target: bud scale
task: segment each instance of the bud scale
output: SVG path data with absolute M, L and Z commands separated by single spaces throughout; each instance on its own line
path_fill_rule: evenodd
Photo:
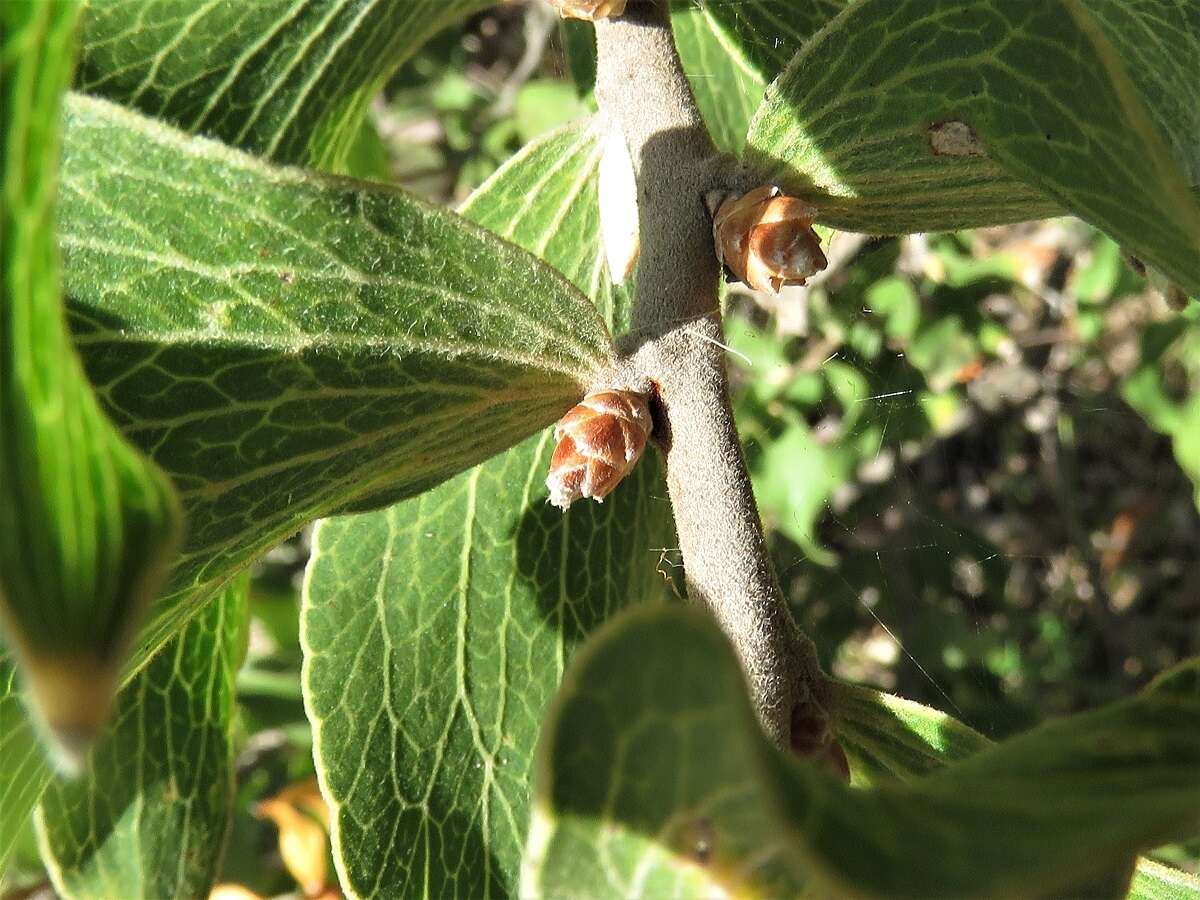
M 811 227 L 815 210 L 801 200 L 783 195 L 776 186 L 763 186 L 739 197 L 730 198 L 721 203 L 714 216 L 713 231 L 718 259 L 741 281 L 756 290 L 775 293 L 785 284 L 803 284 L 806 279 L 826 267 L 827 261 L 820 247 L 819 239 Z
M 556 423 L 554 435 L 557 442 L 547 479 L 551 503 L 565 510 L 575 500 L 588 497 L 601 502 L 631 470 L 643 452 L 652 427 L 652 420 L 644 397 L 631 391 L 609 389 L 590 394 Z

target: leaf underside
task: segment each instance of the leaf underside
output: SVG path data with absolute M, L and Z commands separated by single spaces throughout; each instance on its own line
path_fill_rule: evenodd
M 725 152 L 738 153 L 743 147 L 751 118 L 761 102 L 767 86 L 780 72 L 805 41 L 846 6 L 848 0 L 811 0 L 802 4 L 787 0 L 743 0 L 733 3 L 722 0 L 672 0 L 671 21 L 675 42 L 698 105 L 716 146 Z
M 0 12 L 3 45 L 0 49 L 0 168 L 3 174 L 3 211 L 0 215 L 0 490 L 0 626 L 23 667 L 33 707 L 55 745 L 61 741 L 65 759 L 99 730 L 110 703 L 128 645 L 176 542 L 179 506 L 164 475 L 124 440 L 98 406 L 71 345 L 65 319 L 54 227 L 60 149 L 58 112 L 73 60 L 76 4 L 6 4 Z
M 1196 109 L 1200 107 L 1200 87 L 1192 75 L 1200 65 L 1200 12 L 1185 4 L 1080 0 L 1051 4 L 1008 3 L 1003 0 L 968 0 L 932 5 L 921 0 L 862 0 L 851 5 L 808 42 L 776 82 L 750 126 L 748 159 L 819 206 L 821 220 L 838 228 L 876 233 L 946 230 L 1035 218 L 1070 211 L 1098 226 L 1193 293 L 1200 288 L 1200 206 L 1188 187 L 1196 168 Z
M 1055 721 L 923 777 L 866 788 L 848 788 L 806 763 L 780 755 L 758 735 L 737 661 L 712 620 L 693 610 L 668 606 L 626 614 L 589 645 L 569 672 L 547 723 L 539 753 L 536 808 L 522 885 L 524 894 L 559 896 L 703 895 L 723 891 L 752 896 L 789 896 L 808 890 L 820 896 L 1030 896 L 1098 883 L 1111 890 L 1114 871 L 1128 878 L 1136 852 L 1193 833 L 1200 824 L 1200 695 L 1154 691 L 1101 710 Z
M 91 754 L 85 773 L 74 779 L 56 778 L 43 796 L 36 817 L 42 856 L 59 895 L 67 898 L 166 897 L 206 896 L 213 883 L 231 818 L 234 787 L 233 738 L 236 672 L 240 639 L 245 628 L 247 581 L 241 577 L 223 590 L 172 639 L 119 695 L 112 724 Z
M 934 772 L 992 746 L 992 742 L 943 712 L 899 697 L 856 685 L 835 682 L 834 730 L 849 759 L 853 785 L 885 784 L 891 781 L 909 781 Z M 1200 896 L 1200 878 L 1141 857 L 1137 862 L 1130 890 L 1131 900 L 1172 900 L 1176 898 Z M 1200 670 L 1200 659 L 1163 674 L 1162 682 L 1183 683 L 1196 695 L 1195 680 Z
M 370 98 L 382 80 L 437 29 L 488 4 L 483 0 L 404 2 L 373 0 L 266 0 L 213 0 L 198 6 L 190 0 L 90 0 L 83 14 L 78 84 L 83 90 L 157 114 L 178 126 L 214 136 L 281 161 L 340 168 Z M 4 765 L 0 765 L 0 866 L 4 863 L 22 820 L 45 785 L 48 773 L 17 695 L 12 658 L 0 652 L 0 715 L 5 723 L 2 740 Z M 207 567 L 192 589 L 175 590 L 161 609 L 164 613 L 140 647 L 135 667 L 240 565 L 283 535 L 260 535 L 263 544 Z M 145 380 L 158 418 L 191 413 L 192 389 L 210 373 L 187 368 L 197 355 L 193 346 L 164 357 L 183 366 L 182 378 L 168 370 Z M 29 31 L 29 52 L 12 57 L 18 63 L 33 61 L 67 67 L 70 28 L 62 27 L 48 39 Z M 3 5 L 6 14 L 36 11 L 35 20 L 49 12 L 60 27 L 74 7 L 65 3 Z M 170 306 L 178 288 L 188 288 L 193 275 L 187 273 L 169 285 L 167 298 L 149 297 L 145 310 L 153 320 L 159 305 Z M 139 217 L 142 211 L 136 197 L 123 197 L 116 209 Z M 54 125 L 57 116 L 33 117 L 35 126 Z M 6 225 L 5 249 L 19 247 Z M 202 227 L 207 208 L 199 208 L 193 225 Z M 197 198 L 180 191 L 177 206 Z M 142 347 L 144 360 L 152 362 L 153 346 Z M 19 183 L 40 189 L 38 179 L 24 178 Z M 111 377 L 120 378 L 119 358 Z M 120 357 L 105 353 L 104 364 Z M 220 429 L 228 439 L 231 427 Z
M 305 164 L 339 172 L 367 105 L 390 73 L 436 32 L 453 22 L 490 5 L 489 0 L 214 0 L 199 5 L 193 0 L 91 0 L 84 16 L 77 89 L 134 108 L 191 133 L 209 136 L 278 162 Z
M 402 495 L 416 494 L 539 430 L 575 401 L 593 371 L 612 351 L 602 320 L 567 281 L 523 252 L 447 211 L 427 206 L 392 188 L 271 166 L 215 143 L 186 136 L 110 104 L 76 95 L 69 101 L 60 231 L 75 339 L 99 396 L 114 419 L 174 479 L 188 515 L 188 539 L 142 641 L 143 652 L 160 645 L 197 603 L 239 568 L 310 520 L 383 489 Z
M 544 481 L 554 443 L 549 430 L 421 496 L 383 511 L 323 521 L 318 527 L 304 595 L 305 698 L 316 737 L 316 757 L 324 795 L 334 811 L 334 846 L 342 884 L 355 895 L 513 895 L 528 818 L 530 762 L 542 714 L 579 639 L 625 604 L 661 597 L 666 590 L 658 549 L 674 544 L 664 484 L 652 453 L 603 504 L 577 503 L 565 514 L 547 504 Z M 463 213 L 554 263 L 593 298 L 604 317 L 617 329 L 628 320 L 627 293 L 609 283 L 599 242 L 597 180 L 599 144 L 588 122 L 539 139 L 519 153 L 469 200 Z

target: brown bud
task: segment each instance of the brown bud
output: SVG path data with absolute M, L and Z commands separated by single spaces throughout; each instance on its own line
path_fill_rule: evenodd
M 632 469 L 642 454 L 652 427 L 651 417 L 645 399 L 638 393 L 622 390 L 604 390 L 589 395 L 558 421 L 554 432 L 557 442 L 547 479 L 551 503 L 565 510 L 576 499 L 589 497 L 601 502 Z
M 814 210 L 801 200 L 782 195 L 778 187 L 763 186 L 740 197 L 727 199 L 719 206 L 714 217 L 713 230 L 718 259 L 731 270 L 735 277 L 754 289 L 774 293 L 786 284 L 803 284 L 805 280 L 828 265 L 812 226 Z
M 623 15 L 627 0 L 550 0 L 552 6 L 556 8 L 562 18 L 571 18 L 592 21 Z

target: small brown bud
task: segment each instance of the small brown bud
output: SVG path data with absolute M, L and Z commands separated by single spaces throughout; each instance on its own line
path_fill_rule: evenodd
M 552 6 L 556 8 L 562 18 L 568 18 L 579 19 L 592 22 L 607 18 L 620 16 L 624 12 L 627 0 L 550 0 Z
M 718 259 L 731 270 L 734 276 L 755 290 L 777 293 L 784 284 L 803 284 L 805 280 L 828 265 L 812 226 L 814 210 L 801 200 L 783 195 L 778 187 L 764 185 L 740 197 L 727 199 L 719 206 L 714 217 L 713 230 Z
M 552 504 L 565 510 L 574 500 L 589 497 L 601 502 L 631 470 L 643 453 L 653 423 L 645 399 L 638 393 L 622 390 L 604 390 L 589 395 L 559 420 L 554 433 L 557 444 L 551 461 L 547 484 Z

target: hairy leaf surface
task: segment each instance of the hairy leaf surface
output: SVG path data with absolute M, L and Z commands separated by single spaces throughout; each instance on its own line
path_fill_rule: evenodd
M 142 646 L 145 651 L 160 645 L 197 601 L 250 560 L 310 520 L 382 490 L 411 496 L 500 451 L 550 423 L 577 399 L 595 367 L 609 357 L 610 340 L 592 305 L 562 277 L 526 253 L 445 210 L 432 208 L 393 188 L 270 166 L 210 141 L 189 137 L 103 101 L 74 96 L 69 104 L 60 229 L 76 343 L 105 406 L 129 436 L 171 475 L 183 498 L 189 525 L 187 541 Z
M 736 153 L 742 149 L 751 118 L 762 101 L 766 86 L 779 74 L 806 39 L 842 10 L 849 0 L 810 0 L 801 4 L 786 0 L 673 0 L 671 19 L 676 45 L 700 109 L 716 145 L 724 151 Z
M 186 625 L 119 694 L 113 722 L 91 754 L 83 776 L 73 779 L 56 778 L 43 796 L 36 818 L 43 859 L 59 894 L 65 898 L 204 897 L 212 887 L 230 819 L 234 788 L 232 729 L 235 704 L 234 680 L 246 621 L 246 579 L 233 582 Z
M 579 502 L 565 514 L 547 504 L 544 482 L 554 442 L 547 431 L 420 497 L 368 515 L 326 520 L 319 525 L 304 594 L 305 695 L 316 736 L 316 755 L 324 794 L 334 811 L 334 845 L 342 883 L 355 896 L 425 894 L 475 897 L 513 895 L 528 816 L 529 770 L 542 713 L 579 638 L 626 603 L 662 596 L 666 583 L 657 568 L 662 548 L 673 543 L 665 487 L 651 454 L 603 505 Z M 469 200 L 464 213 L 554 263 L 592 297 L 610 324 L 618 328 L 628 320 L 627 293 L 608 282 L 599 235 L 597 181 L 600 145 L 587 123 L 539 139 L 519 153 Z
M 1200 206 L 1190 192 L 1186 174 L 1194 163 L 1194 115 L 1177 114 L 1180 108 L 1196 109 L 1200 88 L 1194 78 L 1166 103 L 1182 67 L 1193 74 L 1200 65 L 1196 39 L 1170 36 L 1189 27 L 1179 4 L 1123 4 L 1118 25 L 1107 28 L 1100 21 L 1117 21 L 1116 4 L 1080 0 L 1050 4 L 1009 3 L 1002 0 L 963 0 L 932 5 L 921 0 L 865 0 L 850 6 L 800 50 L 754 117 L 748 142 L 752 160 L 819 205 L 822 221 L 837 227 L 883 234 L 948 229 L 1042 217 L 1066 210 L 1094 223 L 1194 293 L 1200 285 Z M 1135 20 L 1141 34 L 1157 34 L 1184 57 L 1180 62 L 1132 35 Z M 1165 16 L 1169 27 L 1158 29 L 1158 12 Z M 1173 148 L 1193 155 L 1176 159 Z M 1115 30 L 1127 35 L 1115 44 Z
M 491 4 L 486 0 L 208 0 L 91 0 L 84 18 L 81 61 L 77 89 L 127 105 L 192 133 L 206 135 L 280 162 L 312 164 L 325 169 L 340 169 L 367 106 L 388 75 L 440 28 Z
M 1195 73 L 1200 61 L 1200 5 L 1170 0 L 1081 0 L 1118 52 L 1128 75 L 1143 97 L 1147 110 L 1166 139 L 1190 184 L 1200 187 L 1200 88 Z
M 1142 859 L 1139 863 L 1130 886 L 1128 900 L 1193 900 L 1200 895 L 1200 878 L 1154 861 Z
M 50 778 L 51 770 L 43 749 L 39 745 L 21 695 L 21 686 L 15 658 L 0 645 L 0 811 L 0 871 L 6 866 L 23 828 Z
M 854 784 L 871 784 L 889 779 L 905 780 L 929 773 L 974 754 L 990 745 L 986 738 L 947 714 L 902 698 L 851 684 L 837 683 L 835 687 L 834 729 L 850 761 Z
M 947 714 L 903 698 L 848 683 L 835 683 L 834 730 L 849 759 L 853 785 L 869 785 L 912 780 L 931 773 L 992 746 L 992 742 Z M 1179 870 L 1143 858 L 1138 860 L 1131 890 L 1132 898 L 1171 900 L 1178 896 L 1193 896 L 1179 891 L 1187 887 L 1200 895 L 1200 881 Z M 1153 684 L 1173 684 L 1190 676 L 1193 685 L 1200 663 L 1195 661 L 1162 674 Z
M 537 799 L 522 887 L 527 894 L 621 896 L 728 892 L 771 897 L 810 888 L 819 895 L 896 897 L 1029 895 L 1079 883 L 1122 857 L 1189 834 L 1200 824 L 1200 698 L 1160 690 L 1089 713 L 1056 720 L 920 779 L 850 789 L 806 763 L 780 755 L 759 736 L 739 667 L 723 636 L 709 618 L 693 610 L 670 606 L 629 612 L 589 644 L 563 682 L 539 748 Z M 791 886 L 763 877 L 779 871 L 791 871 Z M 749 823 L 746 799 L 759 801 Z
M 71 345 L 64 313 L 54 226 L 60 150 L 59 110 L 72 63 L 76 4 L 5 4 L 2 8 L 0 155 L 3 189 L 0 295 L 0 626 L 22 664 L 37 714 L 69 760 L 103 725 L 130 639 L 175 547 L 179 506 L 164 475 L 123 439 L 99 407 Z

